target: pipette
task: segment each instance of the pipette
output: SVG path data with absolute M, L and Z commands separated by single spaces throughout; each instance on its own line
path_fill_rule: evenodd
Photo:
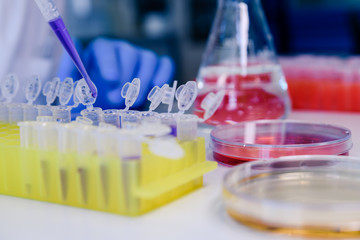
M 39 8 L 43 16 L 50 26 L 62 44 L 65 49 L 68 53 L 89 87 L 92 95 L 95 99 L 97 96 L 97 90 L 95 86 L 91 80 L 85 68 L 77 51 L 73 42 L 63 21 L 58 11 L 56 6 L 52 0 L 35 0 L 35 1 Z

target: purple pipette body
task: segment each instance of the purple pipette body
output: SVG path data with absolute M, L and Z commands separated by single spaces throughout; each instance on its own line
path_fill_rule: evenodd
M 57 18 L 48 22 L 51 27 L 63 46 L 70 56 L 79 71 L 85 80 L 91 91 L 93 97 L 96 98 L 97 96 L 97 91 L 89 76 L 77 51 L 73 42 L 61 17 Z

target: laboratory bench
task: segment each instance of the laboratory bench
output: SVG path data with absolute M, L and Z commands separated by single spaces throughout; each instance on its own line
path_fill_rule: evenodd
M 231 168 L 220 166 L 217 169 L 205 175 L 203 187 L 187 195 L 153 211 L 139 217 L 128 217 L 78 208 L 0 195 L 0 240 L 21 239 L 78 239 L 162 239 L 253 239 L 297 239 L 297 238 L 259 232 L 244 226 L 229 217 L 225 211 L 222 201 L 221 194 L 223 176 Z M 353 146 L 349 156 L 360 156 L 360 113 L 341 112 L 295 111 L 290 114 L 289 119 L 301 120 L 310 122 L 325 123 L 333 124 L 349 128 L 352 133 Z M 209 130 L 202 129 L 199 135 L 208 136 Z M 211 158 L 211 153 L 209 149 L 206 154 Z

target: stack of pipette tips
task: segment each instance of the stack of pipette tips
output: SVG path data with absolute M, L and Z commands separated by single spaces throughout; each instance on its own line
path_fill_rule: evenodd
M 121 94 L 125 101 L 125 110 L 111 109 L 105 110 L 92 106 L 96 101 L 84 79 L 74 82 L 70 77 L 61 82 L 58 77 L 46 83 L 41 91 L 41 80 L 35 75 L 26 83 L 25 92 L 27 103 L 15 104 L 11 102 L 20 86 L 16 74 L 8 75 L 0 84 L 5 101 L 0 105 L 0 113 L 5 137 L 0 142 L 0 147 L 4 152 L 5 157 L 8 153 L 8 139 L 15 140 L 5 129 L 17 123 L 20 128 L 18 149 L 10 154 L 18 155 L 17 160 L 0 157 L 0 166 L 3 162 L 8 167 L 20 160 L 20 166 L 12 167 L 7 176 L 21 176 L 21 186 L 14 186 L 20 181 L 4 180 L 6 187 L 0 187 L 0 193 L 104 211 L 127 215 L 138 215 L 149 211 L 202 186 L 202 178 L 203 174 L 216 168 L 216 162 L 207 162 L 205 158 L 205 140 L 197 137 L 198 122 L 206 120 L 185 112 L 190 109 L 197 95 L 197 87 L 195 82 L 188 82 L 176 89 L 177 81 L 170 87 L 167 83 L 161 87 L 156 86 L 149 93 L 147 98 L 150 102 L 149 111 L 130 110 L 139 95 L 141 79 L 136 78 L 124 85 Z M 202 105 L 205 111 L 204 119 L 209 117 L 216 111 L 217 105 L 222 101 L 223 91 L 205 98 Z M 71 109 L 81 104 L 87 106 L 75 120 L 71 122 Z M 41 92 L 46 98 L 46 105 L 33 105 Z M 158 113 L 154 111 L 160 104 L 168 104 L 167 113 Z M 179 113 L 171 113 L 175 97 L 178 104 Z M 57 97 L 61 105 L 51 106 Z M 10 193 L 6 190 L 11 188 L 20 190 Z M 67 105 L 72 96 L 74 105 Z

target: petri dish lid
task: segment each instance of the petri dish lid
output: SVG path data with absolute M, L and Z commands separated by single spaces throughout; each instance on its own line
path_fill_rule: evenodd
M 232 169 L 226 174 L 223 184 L 223 198 L 228 214 L 236 220 L 248 226 L 258 229 L 266 230 L 289 235 L 299 235 L 309 237 L 360 237 L 360 158 L 341 156 L 315 155 L 282 157 L 277 159 L 259 160 L 240 165 Z
M 220 126 L 212 130 L 210 146 L 214 153 L 215 159 L 233 165 L 246 161 L 268 158 L 275 158 L 283 156 L 300 155 L 347 155 L 352 146 L 351 135 L 350 129 L 334 125 L 314 123 L 290 120 L 259 120 L 239 123 L 234 125 L 226 125 Z M 232 159 L 227 162 L 227 158 Z

